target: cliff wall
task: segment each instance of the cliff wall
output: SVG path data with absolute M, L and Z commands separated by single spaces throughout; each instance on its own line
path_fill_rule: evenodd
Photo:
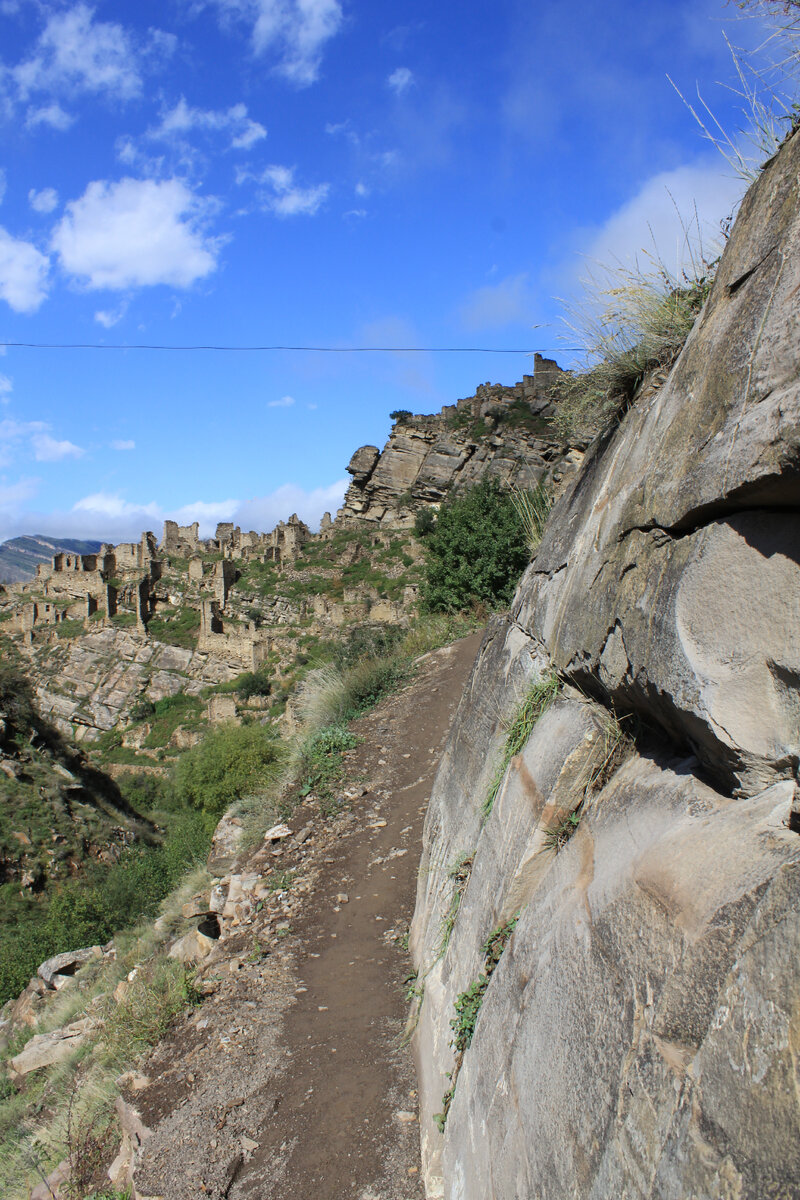
M 797 805 L 800 740 L 800 136 L 793 136 L 746 196 L 705 308 L 664 387 L 641 400 L 594 445 L 554 510 L 540 551 L 523 579 L 508 619 L 491 624 L 458 712 L 428 809 L 411 944 L 418 972 L 414 1041 L 420 1080 L 422 1149 L 428 1196 L 457 1200 L 640 1197 L 757 1200 L 795 1196 L 800 1175 L 800 813 Z
M 440 413 L 426 416 L 400 413 L 382 453 L 376 446 L 363 446 L 355 452 L 346 470 L 354 477 L 336 521 L 341 524 L 353 519 L 394 525 L 411 524 L 415 510 L 424 505 L 438 504 L 451 488 L 469 486 L 488 476 L 503 485 L 530 489 L 545 475 L 558 487 L 582 459 L 581 449 L 566 447 L 549 422 L 557 403 L 557 382 L 561 372 L 556 362 L 535 354 L 534 372 L 512 387 L 482 383 L 473 395 L 443 408 Z

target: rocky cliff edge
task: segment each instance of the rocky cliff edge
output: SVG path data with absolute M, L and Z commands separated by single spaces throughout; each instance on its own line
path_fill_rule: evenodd
M 592 449 L 552 515 L 542 548 L 522 581 L 509 619 L 490 626 L 459 710 L 431 798 L 412 937 L 421 1000 L 413 1034 L 420 1079 L 422 1148 L 428 1196 L 464 1200 L 653 1198 L 751 1200 L 796 1196 L 800 1169 L 800 954 L 800 845 L 796 805 L 800 743 L 800 136 L 794 135 L 765 169 L 744 200 L 706 307 L 662 390 L 640 401 Z

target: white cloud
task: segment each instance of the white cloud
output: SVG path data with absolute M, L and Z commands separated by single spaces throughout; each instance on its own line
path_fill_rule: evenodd
M 59 131 L 66 131 L 74 122 L 75 118 L 63 109 L 59 103 L 54 102 L 41 106 L 29 106 L 26 113 L 25 123 L 28 128 L 34 128 L 40 125 L 47 125 Z
M 229 518 L 246 530 L 269 531 L 281 520 L 286 520 L 293 512 L 313 528 L 317 527 L 324 512 L 334 512 L 342 503 L 350 479 L 341 479 L 330 485 L 307 491 L 295 484 L 285 484 L 267 496 L 255 498 L 242 503 Z
M 116 451 L 134 451 L 136 444 L 134 440 L 115 439 L 110 444 L 112 449 Z
M 460 307 L 459 314 L 463 327 L 469 330 L 497 329 L 529 319 L 531 309 L 528 295 L 527 274 L 521 273 L 505 278 L 496 284 L 484 286 L 477 289 L 468 296 Z
M 106 329 L 110 328 L 117 324 L 125 315 L 128 307 L 127 302 L 123 301 L 116 309 L 100 310 L 96 311 L 93 318 Z
M 7 184 L 7 179 L 5 169 L 0 169 L 0 204 L 5 197 L 5 195 Z
M 345 478 L 330 485 L 308 491 L 294 484 L 285 484 L 269 495 L 242 502 L 232 499 L 211 502 L 199 500 L 172 511 L 155 502 L 131 502 L 121 495 L 100 490 L 81 498 L 68 511 L 35 512 L 19 510 L 35 494 L 40 480 L 24 479 L 7 487 L 0 486 L 0 537 L 11 537 L 23 533 L 45 532 L 51 535 L 95 538 L 117 542 L 137 539 L 145 528 L 159 533 L 164 519 L 173 519 L 184 525 L 198 519 L 202 538 L 212 536 L 218 521 L 231 520 L 246 530 L 268 531 L 295 512 L 312 527 L 317 527 L 324 511 L 334 512 L 340 505 L 350 480 Z
M 295 405 L 295 398 L 289 395 L 287 395 L 279 399 L 269 401 L 267 405 L 269 407 L 289 407 Z
M 52 462 L 61 461 L 67 458 L 81 458 L 85 452 L 82 448 L 67 440 L 57 440 L 47 433 L 38 433 L 32 439 L 32 444 L 36 461 L 43 462 Z
M 68 204 L 64 215 L 53 232 L 52 247 L 65 271 L 83 281 L 91 288 L 121 289 L 162 284 L 185 288 L 214 271 L 221 240 L 207 237 L 200 227 L 201 204 L 184 183 L 176 179 L 160 181 L 125 178 L 118 182 L 95 181 L 89 184 L 81 198 Z
M 58 206 L 58 192 L 50 186 L 37 191 L 36 189 L 30 189 L 28 193 L 28 200 L 31 207 L 37 212 L 44 214 L 49 214 Z
M 267 136 L 267 128 L 249 117 L 247 107 L 241 102 L 226 110 L 201 110 L 188 105 L 182 96 L 175 106 L 163 114 L 161 123 L 147 135 L 154 139 L 167 140 L 183 136 L 194 130 L 218 131 L 227 132 L 231 138 L 231 147 L 238 149 L 248 149 Z
M 7 376 L 0 373 L 0 403 L 7 404 L 10 402 L 10 397 L 13 390 L 13 381 Z
M 647 271 L 659 260 L 676 276 L 690 261 L 689 245 L 696 255 L 700 241 L 710 259 L 718 252 L 720 222 L 730 214 L 742 196 L 745 186 L 742 180 L 722 173 L 720 161 L 714 158 L 655 175 L 644 184 L 634 196 L 611 215 L 600 229 L 583 232 L 581 248 L 585 257 L 595 263 L 633 265 L 637 262 Z
M 50 260 L 31 243 L 15 238 L 0 226 L 0 296 L 14 311 L 29 313 L 38 309 L 46 296 Z
M 0 419 L 0 467 L 7 466 L 19 457 L 19 449 L 20 443 L 44 432 L 49 428 L 47 424 L 39 421 L 21 422 L 11 418 Z
M 298 86 L 308 86 L 318 78 L 324 45 L 341 29 L 342 11 L 339 0 L 207 0 L 216 7 L 227 22 L 236 19 L 245 20 L 251 27 L 252 46 L 256 54 L 274 53 L 278 59 L 276 71 Z
M 369 196 L 369 189 L 363 182 L 359 181 L 355 186 L 354 190 L 356 195 L 362 198 Z
M 260 199 L 263 207 L 281 217 L 300 215 L 315 215 L 328 195 L 331 187 L 326 183 L 306 188 L 298 187 L 294 180 L 295 168 L 276 165 L 270 165 L 257 177 L 257 181 L 266 186 L 269 190 L 262 193 Z M 242 182 L 251 177 L 242 173 L 236 181 Z
M 405 67 L 399 67 L 387 77 L 386 83 L 397 95 L 401 95 L 414 81 L 413 74 L 409 68 Z
M 94 10 L 86 3 L 78 3 L 68 10 L 51 14 L 37 43 L 34 55 L 14 68 L 12 73 L 23 97 L 35 91 L 68 89 L 77 91 L 102 92 L 127 100 L 138 95 L 142 87 L 137 50 L 128 32 L 120 24 L 94 21 Z

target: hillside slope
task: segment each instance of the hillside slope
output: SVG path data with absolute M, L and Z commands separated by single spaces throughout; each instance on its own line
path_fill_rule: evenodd
M 32 535 L 13 538 L 0 544 L 0 584 L 28 580 L 34 578 L 37 565 L 49 563 L 53 556 L 60 551 L 77 554 L 95 553 L 100 549 L 101 542 L 70 539 L 56 539 L 43 535 Z
M 640 400 L 590 448 L 581 471 L 551 515 L 542 547 L 521 583 L 509 617 L 490 627 L 462 701 L 429 806 L 411 946 L 425 991 L 415 1041 L 421 1092 L 422 1143 L 427 1195 L 455 1200 L 513 1200 L 518 1197 L 780 1200 L 796 1195 L 800 1168 L 800 1093 L 797 1060 L 800 991 L 800 846 L 798 810 L 800 643 L 800 323 L 800 136 L 794 135 L 765 169 L 743 202 L 706 305 L 663 389 Z

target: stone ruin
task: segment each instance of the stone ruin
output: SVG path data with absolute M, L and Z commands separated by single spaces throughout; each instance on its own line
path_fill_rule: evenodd
M 312 535 L 309 527 L 295 514 L 268 533 L 245 532 L 230 522 L 218 524 L 214 538 L 200 539 L 198 521 L 188 525 L 166 520 L 160 545 L 152 532 L 145 532 L 136 543 L 104 544 L 96 554 L 57 553 L 49 565 L 39 564 L 34 581 L 10 585 L 6 591 L 18 601 L 12 627 L 24 643 L 32 644 L 37 633 L 46 634 L 64 621 L 93 619 L 105 623 L 122 612 L 134 615 L 136 628 L 144 634 L 159 605 L 175 599 L 159 587 L 165 570 L 176 559 L 188 559 L 187 580 L 198 593 L 196 604 L 202 614 L 198 649 L 232 659 L 252 669 L 260 664 L 268 652 L 269 638 L 257 631 L 253 622 L 227 630 L 223 621 L 228 598 L 237 577 L 236 561 L 259 561 L 289 567 L 301 556 L 305 543 Z

